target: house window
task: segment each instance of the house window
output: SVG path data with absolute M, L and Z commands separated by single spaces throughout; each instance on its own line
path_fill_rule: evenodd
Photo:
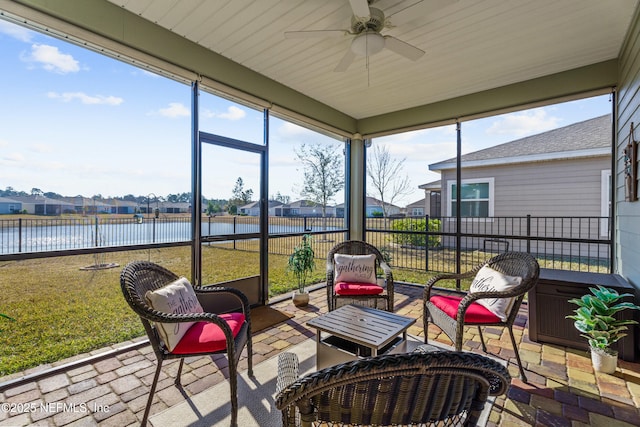
M 486 178 L 484 179 L 471 179 L 462 181 L 461 190 L 461 217 L 466 218 L 483 218 L 492 217 L 494 213 L 493 208 L 494 178 Z M 455 181 L 448 181 L 448 196 L 449 202 L 447 205 L 447 216 L 456 216 L 457 202 L 456 196 L 457 192 L 457 186 Z
M 424 208 L 413 208 L 412 211 L 412 216 L 423 216 L 424 214 Z

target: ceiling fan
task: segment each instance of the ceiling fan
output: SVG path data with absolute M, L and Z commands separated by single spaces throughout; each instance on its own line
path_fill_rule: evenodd
M 358 55 L 368 57 L 387 49 L 413 61 L 417 60 L 426 53 L 417 47 L 389 35 L 384 35 L 380 33 L 384 28 L 396 27 L 408 21 L 444 5 L 452 3 L 457 0 L 418 0 L 401 10 L 389 16 L 385 16 L 383 10 L 369 6 L 377 0 L 349 0 L 353 15 L 351 19 L 351 25 L 350 29 L 287 31 L 284 35 L 288 38 L 342 37 L 346 35 L 353 36 L 350 47 L 333 71 L 339 72 L 346 71 Z M 423 6 L 416 9 L 418 5 Z

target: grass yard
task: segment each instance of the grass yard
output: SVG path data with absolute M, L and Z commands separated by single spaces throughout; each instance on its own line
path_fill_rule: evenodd
M 141 259 L 158 263 L 179 275 L 190 277 L 190 247 L 166 248 L 167 249 L 108 253 L 97 256 L 87 255 L 0 262 L 0 292 L 3 296 L 0 305 L 0 312 L 13 317 L 15 322 L 0 319 L 0 376 L 20 371 L 144 335 L 142 324 L 124 300 L 120 289 L 119 276 L 123 266 L 130 261 Z M 202 250 L 204 283 L 214 283 L 257 273 L 258 253 L 206 247 Z M 293 277 L 285 271 L 287 256 L 272 254 L 269 258 L 270 279 L 272 294 L 285 293 L 295 288 Z M 118 267 L 99 270 L 81 270 L 85 267 L 103 263 L 117 263 Z M 324 261 L 316 264 L 315 282 L 324 279 Z
M 144 335 L 144 330 L 138 318 L 125 302 L 120 289 L 119 276 L 123 266 L 134 260 L 148 260 L 160 264 L 179 275 L 190 277 L 191 261 L 191 248 L 181 247 L 87 255 L 0 262 L 0 312 L 15 318 L 14 322 L 0 318 L 0 376 L 10 374 Z M 232 243 L 202 246 L 203 283 L 215 283 L 259 274 L 259 256 L 256 242 L 245 242 L 241 249 L 234 249 Z M 296 288 L 295 279 L 286 269 L 288 256 L 271 253 L 269 257 L 269 283 L 270 297 L 287 293 Z M 398 251 L 391 263 L 395 281 L 425 284 L 435 273 L 400 267 L 417 255 Z M 287 237 L 270 244 L 270 252 L 288 253 L 299 241 L 299 237 Z M 324 282 L 325 277 L 325 259 L 316 258 L 316 267 L 310 283 Z M 313 239 L 316 256 L 323 256 L 336 242 L 332 240 Z M 477 258 L 487 259 L 492 254 L 476 253 L 474 257 L 463 259 L 463 272 L 479 262 Z M 454 259 L 447 250 L 438 255 L 448 271 L 455 271 L 451 264 Z M 118 264 L 115 268 L 96 270 L 82 270 L 88 266 L 110 263 Z M 446 283 L 439 282 L 439 286 L 455 287 L 454 280 Z M 547 261 L 540 261 L 541 267 L 550 267 Z M 461 288 L 468 289 L 468 280 Z

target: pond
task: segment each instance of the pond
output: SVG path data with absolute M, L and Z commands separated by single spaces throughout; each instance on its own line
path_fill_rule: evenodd
M 122 246 L 161 243 L 182 242 L 191 240 L 191 218 L 105 218 L 95 217 L 88 218 L 0 220 L 0 255 L 28 252 L 36 252 L 81 249 L 110 246 Z M 259 232 L 259 217 L 213 217 L 203 219 L 201 235 L 206 236 L 237 235 Z M 314 229 L 319 229 L 321 218 L 274 218 L 269 225 L 269 234 L 283 234 L 308 232 Z M 338 229 L 338 227 L 329 227 L 323 229 Z

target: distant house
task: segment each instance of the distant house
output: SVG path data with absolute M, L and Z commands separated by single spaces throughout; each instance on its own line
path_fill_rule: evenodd
M 238 209 L 239 213 L 241 213 L 250 216 L 259 216 L 260 212 L 260 205 L 258 201 L 255 201 L 243 206 Z M 271 216 L 276 216 L 276 209 L 284 205 L 281 202 L 273 200 L 269 200 L 268 215 Z
M 462 217 L 520 216 L 529 214 L 539 216 L 576 216 L 576 206 L 580 206 L 580 216 L 609 216 L 609 184 L 611 172 L 611 116 L 607 115 L 463 155 L 461 159 L 463 172 L 461 195 Z M 429 170 L 441 172 L 442 212 L 444 216 L 453 216 L 455 204 L 456 163 L 454 158 L 429 165 Z
M 426 198 L 422 198 L 424 199 L 419 200 L 408 205 L 404 208 L 404 215 L 411 217 L 420 217 L 425 216 L 426 206 L 427 208 L 427 203 Z
M 74 197 L 67 197 L 59 199 L 73 206 L 73 213 L 77 213 L 86 215 L 105 214 L 111 213 L 112 206 L 108 203 L 101 199 L 82 197 L 84 196 L 78 196 Z M 64 212 L 68 214 L 72 212 Z
M 28 196 L 12 196 L 11 198 L 21 203 L 22 205 L 22 210 L 29 214 L 56 216 L 65 213 L 75 213 L 74 205 L 58 199 L 53 199 L 38 195 L 32 195 Z
M 366 197 L 365 203 L 366 203 L 365 211 L 366 213 L 366 217 L 382 216 L 383 212 L 382 205 L 383 207 L 383 202 L 373 197 Z M 398 216 L 403 214 L 402 209 L 398 206 L 388 203 L 384 203 L 388 216 Z M 335 207 L 336 211 L 336 216 L 340 217 L 344 217 L 344 204 L 340 204 Z
M 597 229 L 601 236 L 607 236 L 610 199 L 612 137 L 611 116 L 606 115 L 460 156 L 462 165 L 461 208 L 463 221 L 497 217 L 522 217 L 529 215 L 537 217 L 605 217 L 589 226 Z M 429 169 L 441 173 L 442 214 L 445 218 L 455 216 L 456 202 L 456 158 L 429 165 Z
M 187 202 L 165 202 L 159 202 L 159 208 L 160 212 L 166 214 L 189 213 L 191 212 L 191 203 Z
M 439 218 L 442 216 L 441 199 L 441 182 L 442 181 L 438 180 L 423 184 L 418 187 L 424 190 L 425 194 L 425 198 L 423 199 L 424 205 L 424 211 L 432 218 Z
M 115 214 L 135 214 L 138 210 L 138 203 L 133 201 L 124 200 L 116 199 L 108 199 L 104 202 L 109 205 L 109 209 L 110 213 Z
M 294 217 L 322 217 L 323 213 L 322 206 L 308 200 L 300 200 L 291 203 L 278 206 L 274 208 L 275 216 Z M 326 217 L 336 217 L 336 207 L 327 206 L 325 210 Z
M 9 198 L 0 197 L 0 214 L 16 214 L 22 212 L 22 202 Z

